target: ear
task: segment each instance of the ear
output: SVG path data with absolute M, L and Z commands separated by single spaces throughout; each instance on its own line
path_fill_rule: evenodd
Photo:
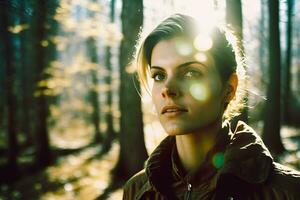
M 236 91 L 238 84 L 238 77 L 236 73 L 232 73 L 226 85 L 225 94 L 224 99 L 226 103 L 228 103 L 235 97 Z

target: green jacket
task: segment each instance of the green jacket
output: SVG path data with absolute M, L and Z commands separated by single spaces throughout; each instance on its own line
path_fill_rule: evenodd
M 253 129 L 243 122 L 239 122 L 235 131 L 231 132 L 229 122 L 224 126 L 218 135 L 215 146 L 208 154 L 203 164 L 195 172 L 185 173 L 179 161 L 175 143 L 175 138 L 170 136 L 163 140 L 150 156 L 146 164 L 145 169 L 135 175 L 125 184 L 123 198 L 125 200 L 160 200 L 165 199 L 174 200 L 178 199 L 209 200 L 245 200 L 249 199 L 258 200 L 300 200 L 300 174 L 299 172 L 274 162 L 272 157 L 260 138 Z

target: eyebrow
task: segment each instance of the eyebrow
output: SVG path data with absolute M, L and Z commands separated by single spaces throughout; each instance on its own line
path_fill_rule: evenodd
M 188 66 L 192 64 L 199 64 L 205 67 L 208 67 L 206 65 L 198 61 L 189 61 L 191 62 L 186 62 L 181 64 L 176 67 L 176 68 L 180 68 Z M 158 66 L 150 66 L 150 69 L 156 68 L 157 69 L 164 69 L 162 67 Z

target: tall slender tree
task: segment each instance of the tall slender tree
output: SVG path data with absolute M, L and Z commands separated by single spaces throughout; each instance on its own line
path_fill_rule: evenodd
M 121 112 L 120 129 L 119 140 L 120 138 L 120 152 L 118 162 L 114 171 L 115 177 L 122 181 L 124 181 L 138 171 L 142 169 L 147 156 L 144 140 L 141 101 L 139 95 L 139 88 L 138 84 L 133 82 L 136 80 L 136 75 L 129 70 L 132 66 L 130 64 L 134 48 L 140 29 L 143 24 L 143 0 L 123 0 L 121 17 L 123 38 L 121 42 L 120 57 L 120 75 L 121 79 L 120 86 L 120 108 Z
M 5 71 L 4 67 L 5 65 L 5 61 L 3 57 L 0 57 L 0 129 L 3 130 L 5 129 L 5 125 L 4 127 L 6 117 L 6 113 L 5 106 L 6 108 L 5 101 Z M 0 52 L 2 52 L 4 51 L 3 47 L 4 46 L 0 47 Z M 4 134 L 3 132 L 0 134 Z M 0 40 L 1 42 L 3 39 Z M 0 54 L 3 55 L 3 53 Z
M 107 70 L 108 73 L 105 78 L 105 83 L 108 87 L 106 103 L 107 108 L 108 108 L 106 112 L 105 117 L 107 125 L 106 135 L 105 140 L 103 144 L 103 152 L 107 152 L 110 149 L 112 141 L 116 136 L 116 134 L 113 127 L 113 122 L 112 103 L 112 95 L 113 91 L 112 82 L 112 66 L 111 59 L 112 55 L 111 51 L 111 47 L 109 45 L 105 47 L 105 66 Z M 109 18 L 111 23 L 114 23 L 115 19 L 115 0 L 111 0 L 110 3 L 110 14 Z
M 29 145 L 33 144 L 33 136 L 31 128 L 31 122 L 27 119 L 31 119 L 32 115 L 31 109 L 32 107 L 33 93 L 33 85 L 31 67 L 30 63 L 31 51 L 29 43 L 30 37 L 29 30 L 25 28 L 20 34 L 20 63 L 21 67 L 20 74 L 20 80 L 22 89 L 21 90 L 21 118 L 20 120 L 21 124 L 21 128 L 25 138 L 25 145 Z M 30 17 L 25 11 L 29 4 L 25 1 L 21 1 L 20 4 L 21 9 L 20 16 L 20 24 L 24 26 L 25 25 L 29 26 L 30 21 Z
M 92 106 L 92 113 L 91 117 L 94 128 L 94 141 L 97 143 L 102 142 L 103 139 L 101 135 L 99 123 L 100 123 L 100 112 L 99 99 L 99 95 L 98 88 L 99 80 L 97 72 L 97 68 L 90 69 L 91 87 L 89 92 L 89 96 L 90 102 Z M 91 36 L 87 38 L 87 51 L 89 58 L 90 56 L 90 62 L 95 66 L 99 66 L 98 61 L 99 63 L 97 52 L 96 40 L 94 36 Z M 89 16 L 90 20 L 93 20 L 95 13 L 94 11 L 88 11 Z M 94 0 L 91 2 L 96 3 L 96 1 Z
M 95 142 L 102 142 L 103 138 L 101 134 L 100 127 L 99 122 L 100 124 L 100 111 L 99 98 L 99 94 L 98 90 L 99 80 L 97 72 L 97 68 L 93 69 L 91 69 L 90 74 L 92 83 L 90 93 L 90 99 L 93 110 L 92 113 L 92 121 L 94 128 L 95 133 L 95 137 L 94 138 Z M 88 55 L 90 56 L 90 61 L 96 66 L 100 65 L 99 64 L 98 55 L 96 43 L 97 43 L 95 38 L 94 36 L 90 36 L 87 40 Z M 89 11 L 89 16 L 92 21 L 96 13 L 93 11 Z M 91 2 L 96 3 L 96 1 L 94 0 Z
M 268 35 L 264 30 L 267 30 L 267 21 L 266 17 L 267 13 L 267 7 L 264 2 L 266 1 L 262 0 L 261 1 L 261 8 L 260 12 L 261 16 L 259 24 L 259 64 L 261 71 L 262 74 L 261 77 L 267 77 L 267 64 L 268 56 L 267 47 L 266 43 Z
M 282 143 L 280 134 L 281 122 L 281 111 L 280 113 L 281 105 L 280 98 L 281 78 L 280 80 L 281 72 L 281 62 L 280 43 L 279 20 L 279 0 L 268 0 L 269 22 L 269 76 L 270 76 L 268 85 L 267 90 L 267 100 L 265 110 L 265 116 L 263 132 L 262 136 L 264 141 L 272 153 L 276 155 L 280 154 L 284 151 L 284 147 Z
M 8 149 L 8 169 L 10 175 L 16 175 L 18 167 L 17 166 L 17 152 L 18 146 L 17 141 L 16 118 L 16 95 L 14 87 L 15 80 L 15 76 L 16 62 L 14 62 L 14 53 L 12 37 L 11 33 L 9 32 L 9 28 L 12 24 L 11 21 L 9 4 L 4 3 L 0 5 L 0 36 L 2 40 L 1 42 L 3 45 L 1 54 L 2 54 L 4 59 L 5 85 L 5 94 L 7 113 L 7 123 Z
M 296 52 L 296 56 L 299 60 L 300 56 L 300 27 L 297 27 L 296 32 L 295 30 L 296 42 L 297 45 L 295 46 L 297 47 Z M 296 87 L 297 85 L 296 90 L 300 91 L 300 70 L 298 69 L 297 73 L 296 77 L 297 75 L 296 81 L 297 79 L 296 85 Z M 299 19 L 298 21 L 300 21 Z
M 43 81 L 47 79 L 47 76 L 45 72 L 46 69 L 49 64 L 49 60 L 46 59 L 46 49 L 48 46 L 49 42 L 47 39 L 46 25 L 47 19 L 47 11 L 48 5 L 46 0 L 35 0 L 33 6 L 34 4 L 33 25 L 33 58 L 33 62 L 35 77 L 35 82 L 36 86 L 34 106 L 35 114 L 35 132 L 37 149 L 36 154 L 36 163 L 38 167 L 44 167 L 50 164 L 52 159 L 50 148 L 48 132 L 47 121 L 49 112 L 48 109 L 48 105 L 46 93 L 47 87 L 46 85 L 38 85 Z
M 286 1 L 287 5 L 287 18 L 286 37 L 286 59 L 283 72 L 283 98 L 283 120 L 284 122 L 288 122 L 290 121 L 289 116 L 289 112 L 291 96 L 291 65 L 292 53 L 291 55 L 292 49 L 292 24 L 293 26 L 292 19 L 292 13 L 294 5 L 294 0 L 288 0 Z
M 242 9 L 242 5 L 241 0 L 226 0 L 226 22 L 232 26 L 234 30 L 242 40 L 243 37 L 243 22 Z
M 243 38 L 243 19 L 242 8 L 242 4 L 241 0 L 226 0 L 226 22 L 231 26 L 234 31 L 236 35 L 240 40 L 239 49 L 240 47 L 243 53 L 245 49 L 242 42 Z M 246 94 L 243 101 L 245 102 L 245 106 L 242 111 L 240 115 L 241 116 L 235 117 L 232 121 L 234 122 L 233 123 L 234 128 L 238 120 L 242 120 L 246 122 L 248 121 L 248 107 L 247 109 L 248 101 L 248 95 L 246 92 Z M 245 85 L 246 88 L 248 83 L 244 82 L 246 83 L 239 83 Z

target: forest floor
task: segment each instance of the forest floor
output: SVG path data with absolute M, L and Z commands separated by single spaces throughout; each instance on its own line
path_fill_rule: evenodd
M 101 148 L 98 146 L 88 146 L 75 153 L 59 157 L 53 166 L 51 166 L 42 171 L 24 177 L 12 185 L 0 185 L 0 200 L 16 200 L 21 199 L 30 200 L 34 199 L 49 200 L 90 200 L 95 199 L 101 195 L 108 185 L 110 181 L 110 171 L 116 163 L 118 157 L 119 147 L 118 143 L 116 141 L 108 153 L 100 157 L 97 155 Z M 280 162 L 290 166 L 293 168 L 300 169 L 300 129 L 298 128 L 284 126 L 282 129 L 282 136 L 284 145 L 287 150 L 285 154 L 279 158 Z M 151 144 L 149 153 L 155 145 L 159 142 L 161 136 L 154 137 L 146 134 L 146 140 L 148 143 L 148 151 Z M 109 195 L 108 200 L 115 200 L 122 199 L 122 189 L 120 188 Z M 261 128 L 258 123 L 254 129 L 258 130 Z M 155 142 L 149 143 L 151 139 Z
M 110 177 L 109 178 L 110 171 L 115 164 L 117 160 L 119 148 L 118 144 L 114 143 L 110 151 L 99 159 L 97 159 L 97 154 L 99 151 L 99 147 L 91 147 L 85 148 L 81 151 L 75 154 L 61 157 L 54 165 L 49 167 L 44 170 L 34 174 L 29 175 L 11 186 L 4 185 L 0 186 L 0 200 L 19 200 L 17 199 L 32 200 L 38 199 L 45 200 L 91 200 L 96 198 L 101 195 L 106 187 L 108 186 Z M 122 189 L 120 188 L 109 195 L 108 200 L 113 200 L 122 199 Z

